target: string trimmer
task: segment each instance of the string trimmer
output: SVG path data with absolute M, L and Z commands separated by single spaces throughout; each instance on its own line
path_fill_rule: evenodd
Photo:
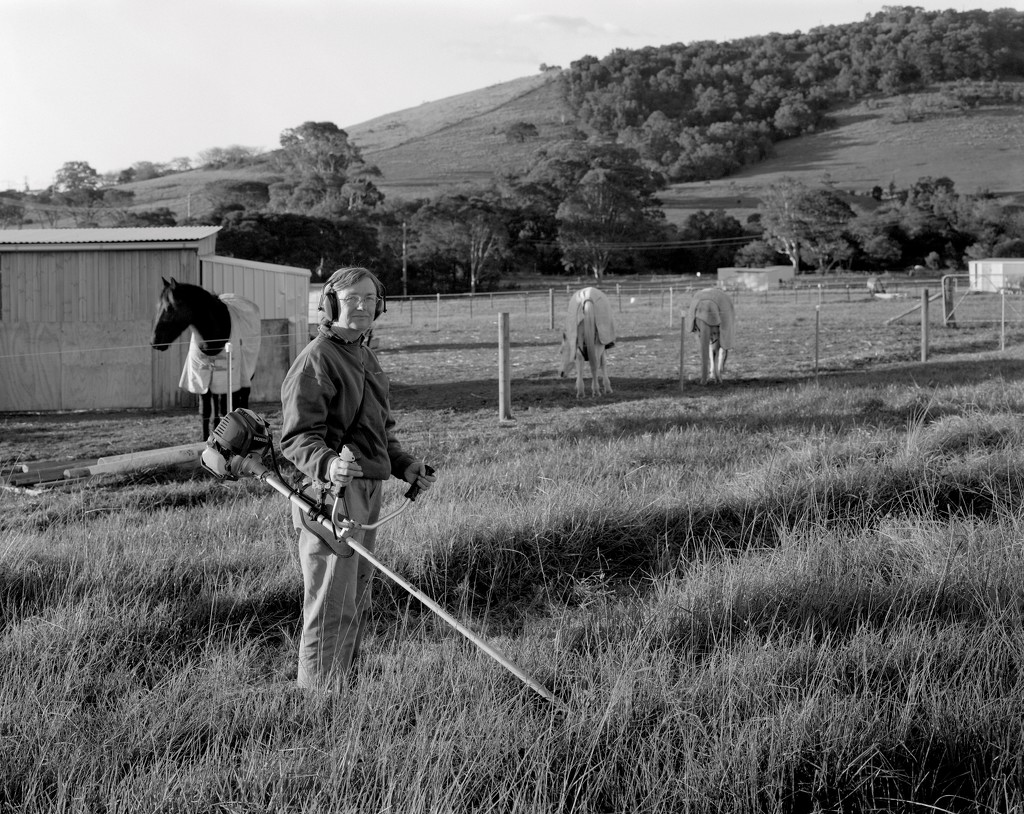
M 220 480 L 251 476 L 266 483 L 301 509 L 307 519 L 320 524 L 335 539 L 332 547 L 339 556 L 348 556 L 353 551 L 363 557 L 386 576 L 427 607 L 476 646 L 544 698 L 560 707 L 560 702 L 547 690 L 423 593 L 384 564 L 371 552 L 351 537 L 337 537 L 338 528 L 376 528 L 393 519 L 410 506 L 419 494 L 419 488 L 413 484 L 405 494 L 405 502 L 398 508 L 371 524 L 360 524 L 346 517 L 336 521 L 332 511 L 306 494 L 289 486 L 278 473 L 270 428 L 266 421 L 250 409 L 238 408 L 227 414 L 214 429 L 201 456 L 201 466 Z M 264 463 L 264 457 L 269 454 L 273 470 Z M 342 553 L 344 545 L 350 549 L 349 554 Z

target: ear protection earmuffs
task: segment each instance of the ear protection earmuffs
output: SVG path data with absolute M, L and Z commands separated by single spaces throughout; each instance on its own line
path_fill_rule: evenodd
M 323 287 L 318 306 L 318 310 L 324 313 L 324 318 L 333 323 L 340 317 L 340 305 L 336 291 L 329 282 Z M 377 284 L 377 300 L 374 313 L 374 320 L 378 319 L 386 310 L 386 292 L 383 284 Z

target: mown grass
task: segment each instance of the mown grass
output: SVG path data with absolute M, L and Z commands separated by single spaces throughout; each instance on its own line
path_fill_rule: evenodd
M 941 354 L 928 363 L 914 362 L 896 327 L 880 329 L 876 303 L 848 306 L 828 324 L 853 335 L 858 314 L 883 340 L 871 365 L 856 351 L 831 354 L 828 371 L 816 378 L 779 357 L 771 336 L 806 325 L 806 311 L 749 303 L 731 378 L 721 388 L 686 386 L 649 355 L 679 337 L 626 308 L 610 367 L 615 394 L 577 402 L 570 384 L 551 375 L 557 343 L 538 322 L 514 337 L 513 423 L 498 424 L 494 392 L 493 315 L 431 328 L 394 322 L 382 336 L 381 359 L 396 377 L 395 400 L 404 442 L 439 467 L 439 484 L 382 533 L 381 556 L 548 688 L 560 702 L 553 707 L 389 582 L 376 582 L 372 630 L 357 672 L 337 696 L 300 693 L 293 685 L 300 590 L 287 503 L 255 480 L 221 484 L 188 469 L 135 473 L 42 492 L 0 492 L 0 811 L 446 811 L 1017 811 L 1024 803 L 1024 653 L 1021 531 L 1022 449 L 1020 353 Z M 157 415 L 67 415 L 45 453 L 38 447 L 55 417 L 6 416 L 0 452 L 6 458 L 140 442 L 151 419 L 154 445 L 187 441 L 199 419 L 181 412 Z M 462 359 L 464 379 L 422 361 L 447 346 Z M 942 335 L 952 351 L 990 329 Z M 276 405 L 260 406 L 275 425 Z

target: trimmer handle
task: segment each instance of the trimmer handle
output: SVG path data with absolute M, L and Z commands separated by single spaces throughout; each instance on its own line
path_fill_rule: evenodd
M 356 461 L 356 456 L 352 450 L 347 445 L 343 445 L 339 453 L 342 460 L 349 461 Z M 337 498 L 344 498 L 345 490 L 345 485 L 337 485 L 333 491 Z
M 416 484 L 412 484 L 403 497 L 411 501 L 414 501 L 422 489 Z M 435 471 L 434 468 L 428 465 L 424 464 L 424 472 L 428 475 L 433 475 Z

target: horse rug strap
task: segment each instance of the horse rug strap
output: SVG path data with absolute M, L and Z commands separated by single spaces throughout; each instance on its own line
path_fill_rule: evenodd
M 231 319 L 231 328 L 229 338 L 232 347 L 230 380 L 232 389 L 237 390 L 248 386 L 255 373 L 261 342 L 261 325 L 259 308 L 256 304 L 233 293 L 225 293 L 219 297 L 228 307 Z M 189 392 L 201 394 L 208 392 L 219 394 L 227 393 L 229 381 L 226 352 L 210 357 L 200 351 L 200 338 L 193 327 L 188 353 L 178 385 Z

